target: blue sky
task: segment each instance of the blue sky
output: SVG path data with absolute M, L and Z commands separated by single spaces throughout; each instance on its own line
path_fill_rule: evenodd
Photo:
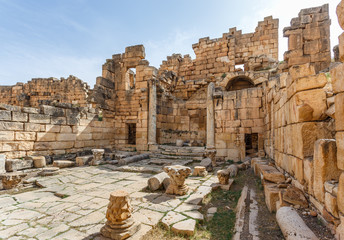
M 287 50 L 287 40 L 282 38 L 282 31 L 283 27 L 289 26 L 290 19 L 296 17 L 301 8 L 318 6 L 326 3 L 330 3 L 330 13 L 332 20 L 331 32 L 332 46 L 338 43 L 337 37 L 342 32 L 339 27 L 335 13 L 335 8 L 340 0 L 243 0 L 239 1 L 225 0 L 176 0 L 172 1 L 154 0 L 128 0 L 124 1 L 114 0 L 0 0 L 0 85 L 13 85 L 17 82 L 28 82 L 31 78 L 44 77 L 67 77 L 72 74 L 89 83 L 93 87 L 96 77 L 101 75 L 101 65 L 114 54 L 123 52 L 126 46 L 144 44 L 146 49 L 146 58 L 152 66 L 159 67 L 163 59 L 174 53 L 189 54 L 194 57 L 191 44 L 198 42 L 199 38 L 209 36 L 213 38 L 220 37 L 232 27 L 236 27 L 244 32 L 253 32 L 258 22 L 270 15 L 280 19 L 280 59 L 284 59 L 282 53 Z

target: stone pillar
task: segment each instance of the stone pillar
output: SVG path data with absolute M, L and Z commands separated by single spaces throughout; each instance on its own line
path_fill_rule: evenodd
M 214 149 L 215 147 L 215 118 L 213 98 L 213 95 L 215 87 L 213 82 L 212 82 L 208 84 L 207 101 L 207 149 Z
M 152 150 L 151 148 L 155 145 L 157 144 L 156 136 L 157 138 L 156 129 L 157 101 L 156 83 L 156 79 L 152 78 L 149 82 L 149 115 L 148 122 L 149 120 L 148 129 L 148 143 L 150 150 Z
M 166 194 L 184 195 L 187 194 L 189 188 L 188 187 L 185 183 L 185 179 L 191 174 L 191 169 L 188 167 L 179 165 L 175 165 L 173 166 L 168 166 L 164 167 L 164 171 L 168 174 L 171 180 L 170 184 L 166 190 Z
M 130 198 L 129 193 L 120 190 L 110 193 L 110 203 L 108 204 L 108 208 L 106 214 L 107 223 L 101 229 L 100 231 L 103 236 L 111 239 L 120 240 L 125 239 L 130 237 L 137 232 L 141 228 L 141 224 L 135 221 L 132 216 L 132 208 L 130 202 Z

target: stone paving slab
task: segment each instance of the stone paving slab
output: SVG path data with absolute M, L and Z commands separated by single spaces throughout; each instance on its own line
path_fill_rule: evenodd
M 181 220 L 201 220 L 203 216 L 198 212 L 199 206 L 185 203 L 195 195 L 199 198 L 209 194 L 209 186 L 215 178 L 208 176 L 204 178 L 190 178 L 185 181 L 190 187 L 189 195 L 181 196 L 166 195 L 162 190 L 153 193 L 146 190 L 148 179 L 153 175 L 146 173 L 125 172 L 117 171 L 118 167 L 108 165 L 62 169 L 59 175 L 40 177 L 36 177 L 31 181 L 37 181 L 38 185 L 43 187 L 32 191 L 12 195 L 6 194 L 0 195 L 0 239 L 68 239 L 79 240 L 105 239 L 99 236 L 99 231 L 106 221 L 105 216 L 110 193 L 119 189 L 127 191 L 131 194 L 134 211 L 133 215 L 142 223 L 142 229 L 137 236 L 142 236 L 165 217 L 172 215 L 180 216 L 180 219 L 169 219 L 172 225 Z

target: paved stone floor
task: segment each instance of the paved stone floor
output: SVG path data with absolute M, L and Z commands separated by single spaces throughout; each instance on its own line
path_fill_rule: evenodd
M 6 194 L 0 195 L 0 239 L 71 239 L 75 240 L 82 239 L 102 239 L 98 234 L 100 229 L 104 224 L 109 195 L 112 191 L 120 189 L 127 191 L 131 194 L 134 211 L 134 217 L 143 223 L 141 232 L 137 235 L 142 235 L 148 231 L 161 220 L 165 224 L 172 226 L 178 220 L 195 219 L 202 220 L 203 216 L 197 211 L 199 208 L 198 204 L 202 201 L 203 197 L 211 192 L 211 185 L 218 180 L 213 176 L 208 176 L 204 178 L 196 177 L 189 177 L 186 183 L 191 187 L 188 195 L 180 197 L 166 195 L 161 191 L 157 193 L 151 193 L 143 190 L 147 185 L 147 181 L 151 174 L 114 171 L 114 167 L 109 165 L 94 167 L 84 167 L 63 169 L 59 175 L 47 177 L 37 177 L 36 183 L 43 188 L 13 195 Z M 173 220 L 169 219 L 170 215 L 178 215 Z

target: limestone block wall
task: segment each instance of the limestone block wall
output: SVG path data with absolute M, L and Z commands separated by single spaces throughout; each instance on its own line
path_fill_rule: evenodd
M 185 81 L 192 80 L 200 80 L 213 77 L 221 77 L 224 73 L 234 71 L 239 68 L 235 66 L 248 63 L 250 58 L 262 55 L 272 59 L 278 59 L 278 19 L 274 19 L 271 17 L 266 17 L 263 22 L 259 22 L 257 27 L 254 33 L 242 34 L 242 31 L 237 31 L 236 28 L 229 29 L 229 33 L 224 33 L 222 37 L 217 39 L 201 38 L 198 43 L 194 44 L 193 48 L 196 55 L 196 59 L 192 60 L 190 56 L 186 54 L 183 58 L 179 53 L 166 58 L 168 59 L 162 63 L 159 70 L 159 75 L 163 71 L 174 71 L 178 77 Z
M 258 150 L 263 149 L 262 138 L 264 131 L 264 117 L 262 101 L 263 92 L 261 87 L 254 87 L 256 88 L 251 88 L 234 91 L 222 91 L 223 96 L 222 98 L 214 99 L 215 113 L 215 147 L 217 151 L 217 155 L 215 156 L 236 161 L 245 159 L 245 134 L 258 134 L 258 139 L 261 139 L 260 144 L 258 144 Z
M 73 76 L 69 76 L 67 79 L 61 78 L 62 79 L 50 78 L 39 78 L 33 79 L 25 84 L 21 83 L 18 83 L 14 86 L 0 86 L 0 103 L 9 104 L 11 105 L 37 107 L 41 104 L 45 102 L 51 102 L 72 103 L 83 107 L 87 107 L 87 98 L 90 91 L 90 87 L 86 83 L 79 79 Z
M 206 134 L 206 88 L 202 88 L 196 91 L 188 100 L 178 99 L 173 96 L 162 93 L 158 95 L 157 110 L 157 136 L 159 145 L 168 143 L 175 144 L 177 138 L 186 141 L 196 141 L 201 145 L 205 144 Z
M 288 66 L 298 65 L 308 63 L 314 63 L 316 73 L 328 67 L 329 67 L 331 61 L 330 42 L 330 27 L 331 21 L 329 17 L 329 4 L 322 5 L 324 6 L 305 9 L 301 10 L 298 17 L 291 20 L 291 26 L 284 28 L 283 32 L 285 37 L 288 37 L 288 50 L 284 55 L 284 59 L 288 62 Z
M 8 159 L 20 158 L 33 155 L 42 155 L 46 156 L 55 155 L 60 155 L 98 148 L 112 148 L 114 145 L 114 138 L 115 134 L 114 125 L 114 118 L 113 114 L 106 112 L 102 112 L 103 118 L 100 122 L 95 109 L 83 107 L 76 108 L 69 104 L 57 104 L 54 106 L 43 105 L 39 108 L 23 107 L 7 105 L 1 104 L 0 109 L 0 153 L 5 154 Z
M 343 76 L 344 70 L 344 37 L 343 39 L 344 33 L 339 36 L 339 58 L 342 63 L 337 66 L 331 70 L 333 92 L 335 95 L 335 109 L 336 131 L 336 148 L 337 166 L 340 175 L 338 183 L 336 184 L 329 185 L 325 197 L 325 203 L 327 209 L 331 209 L 338 215 L 334 216 L 338 219 L 339 218 L 341 224 L 337 228 L 337 235 L 338 239 L 344 239 L 344 74 Z M 344 1 L 340 1 L 339 5 L 337 7 L 337 11 L 338 21 L 342 29 L 344 30 Z M 334 185 L 332 189 L 333 189 L 331 194 L 331 189 L 332 185 Z
M 307 64 L 292 66 L 288 73 L 283 73 L 263 84 L 264 94 L 263 99 L 266 115 L 264 121 L 266 127 L 264 146 L 266 154 L 274 160 L 277 167 L 283 172 L 287 173 L 292 177 L 294 185 L 303 190 L 306 195 L 319 214 L 333 227 L 339 226 L 340 218 L 338 213 L 337 196 L 339 200 L 338 182 L 341 171 L 340 168 L 341 156 L 338 156 L 340 145 L 340 134 L 334 130 L 344 116 L 333 115 L 333 94 L 332 90 L 333 78 L 329 73 L 316 73 L 314 63 Z M 344 107 L 341 103 L 339 108 Z M 335 105 L 337 111 L 337 101 Z
M 143 45 L 138 45 L 125 48 L 125 53 L 113 55 L 112 59 L 108 60 L 103 67 L 103 78 L 114 82 L 114 87 L 113 96 L 107 101 L 114 106 L 112 107 L 115 117 L 115 144 L 117 149 L 132 148 L 139 151 L 148 150 L 148 128 L 149 96 L 150 80 L 155 79 L 157 75 L 157 71 L 154 67 L 150 67 L 148 61 L 144 60 L 145 52 Z M 135 132 L 135 144 L 129 142 L 129 138 L 130 124 L 134 124 Z

